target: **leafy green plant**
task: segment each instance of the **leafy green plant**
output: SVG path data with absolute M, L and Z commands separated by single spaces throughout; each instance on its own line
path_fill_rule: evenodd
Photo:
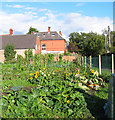
M 64 81 L 60 81 L 56 79 L 52 80 L 45 76 L 44 75 L 45 79 L 39 79 L 38 86 L 37 88 L 31 89 L 31 93 L 26 92 L 28 91 L 22 91 L 24 90 L 19 91 L 20 88 L 13 89 L 13 92 L 10 92 L 8 96 L 7 97 L 3 95 L 3 103 L 4 101 L 3 110 L 4 111 L 3 116 L 10 118 L 28 117 L 32 118 L 35 117 L 46 118 L 44 117 L 53 118 L 59 117 L 57 118 L 67 118 L 76 117 L 74 118 L 82 117 L 84 116 L 82 112 L 79 111 L 81 110 L 85 110 L 87 105 L 83 96 L 84 95 L 77 91 L 76 90 L 77 83 L 71 84 L 71 82 L 63 80 Z M 11 106 L 13 107 L 10 107 Z
M 69 52 L 65 51 L 64 54 L 65 56 L 69 56 L 71 54 Z
M 17 55 L 17 61 L 16 61 L 18 65 L 19 70 L 20 69 L 22 64 L 23 64 L 24 59 L 23 56 L 19 55 Z
M 3 80 L 2 84 L 3 92 L 2 100 L 3 112 L 3 118 L 58 118 L 89 118 L 87 117 L 93 118 L 93 114 L 92 116 L 90 112 L 91 112 L 88 108 L 89 106 L 84 95 L 85 91 L 86 93 L 92 91 L 94 91 L 94 95 L 101 98 L 106 99 L 107 91 L 107 84 L 104 84 L 104 90 L 101 86 L 96 92 L 94 88 L 85 89 L 89 87 L 88 84 L 89 80 L 91 80 L 94 87 L 95 81 L 96 78 L 98 81 L 98 85 L 100 84 L 99 80 L 98 80 L 100 76 L 98 76 L 96 71 L 87 66 L 86 70 L 84 66 L 79 66 L 76 64 L 69 61 L 67 62 L 63 62 L 58 64 L 58 62 L 54 62 L 53 59 L 52 55 L 46 55 L 36 54 L 33 59 L 34 59 L 33 63 L 29 64 L 25 64 L 25 59 L 20 56 L 18 56 L 16 64 L 2 64 L 3 69 L 2 74 Z M 88 100 L 92 101 L 92 97 L 88 96 Z M 93 103 L 90 106 L 94 104 L 96 106 L 97 98 L 96 98 L 95 103 L 91 102 Z M 106 94 L 102 95 L 105 90 Z M 27 60 L 28 58 L 28 52 L 27 54 Z M 50 62 L 48 64 L 48 58 Z M 47 63 L 46 67 L 45 63 Z M 83 90 L 84 92 L 80 92 Z M 39 65 L 42 64 L 41 66 Z M 81 91 L 78 90 L 80 89 Z
M 32 62 L 33 58 L 33 54 L 32 49 L 29 49 L 25 51 L 25 61 L 27 65 L 30 63 L 30 59 Z
M 14 51 L 14 46 L 9 44 L 9 45 L 6 46 L 4 51 L 5 61 L 5 62 L 10 63 L 16 62 L 15 61 L 15 57 L 16 51 Z
M 47 58 L 48 64 L 52 62 L 54 59 L 54 54 L 47 54 Z

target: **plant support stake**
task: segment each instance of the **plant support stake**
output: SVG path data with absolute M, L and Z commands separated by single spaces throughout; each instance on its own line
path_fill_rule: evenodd
M 112 54 L 112 73 L 114 73 L 114 54 Z
M 86 55 L 85 57 L 85 70 L 86 68 Z
M 90 69 L 92 66 L 92 59 L 90 55 Z
M 99 55 L 99 74 L 101 74 L 101 55 Z

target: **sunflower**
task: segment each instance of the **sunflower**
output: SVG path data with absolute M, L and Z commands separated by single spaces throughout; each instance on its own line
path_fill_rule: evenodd
M 67 103 L 71 102 L 69 101 L 68 99 Z
M 94 73 L 94 70 L 91 70 L 91 73 Z
M 36 78 L 39 76 L 35 75 L 35 79 Z
M 31 73 L 30 73 L 31 76 L 35 74 Z

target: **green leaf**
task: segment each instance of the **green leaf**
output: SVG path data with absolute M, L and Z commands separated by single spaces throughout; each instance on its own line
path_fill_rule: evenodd
M 68 109 L 68 115 L 70 115 L 74 112 L 73 111 L 72 109 Z

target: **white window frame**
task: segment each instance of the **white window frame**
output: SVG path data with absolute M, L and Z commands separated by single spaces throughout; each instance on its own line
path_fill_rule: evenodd
M 55 33 L 52 33 L 52 36 L 55 36 Z
M 42 50 L 46 50 L 46 44 L 42 44 Z M 44 46 L 43 47 L 43 45 L 44 45 Z

